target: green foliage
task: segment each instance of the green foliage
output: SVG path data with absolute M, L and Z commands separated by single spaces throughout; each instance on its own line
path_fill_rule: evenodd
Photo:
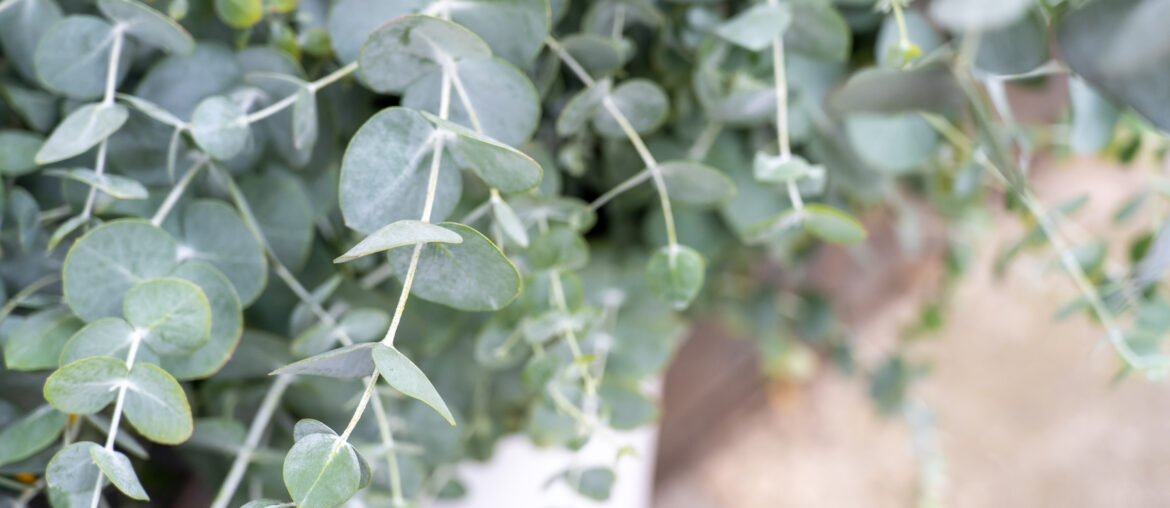
M 961 225 L 976 223 L 1002 188 L 1031 229 L 998 257 L 998 269 L 1025 250 L 1050 243 L 1083 294 L 1062 311 L 1095 316 L 1128 372 L 1164 373 L 1161 343 L 1170 328 L 1160 281 L 1170 263 L 1170 228 L 1141 231 L 1119 271 L 1106 242 L 1063 240 L 1059 227 L 1084 201 L 1049 210 L 1028 190 L 1028 163 L 1036 151 L 1104 153 L 1126 160 L 1166 150 L 1169 39 L 1159 24 L 1167 12 L 1161 0 L 1054 2 L 1027 0 L 844 1 L 242 0 L 191 2 L 0 0 L 0 387 L 0 435 L 0 477 L 26 471 L 45 478 L 30 490 L 58 506 L 99 506 L 106 494 L 144 500 L 179 482 L 154 469 L 139 438 L 173 447 L 211 485 L 222 479 L 212 506 L 337 506 L 347 502 L 397 506 L 460 492 L 458 480 L 431 486 L 462 461 L 488 459 L 496 440 L 520 432 L 539 445 L 579 448 L 596 435 L 652 424 L 660 412 L 640 387 L 660 376 L 693 315 L 716 315 L 760 344 L 764 373 L 799 383 L 825 363 L 869 373 L 871 394 L 881 410 L 899 415 L 914 401 L 912 381 L 924 371 L 907 342 L 875 365 L 857 365 L 830 302 L 809 287 L 808 262 L 824 249 L 844 249 L 864 260 L 870 235 L 912 252 L 926 233 L 917 215 L 928 207 Z M 1017 122 L 1004 83 L 1063 80 L 1069 70 L 1071 117 L 1058 128 Z M 620 477 L 601 465 L 552 474 L 588 499 L 607 500 Z M 970 263 L 964 229 L 947 227 L 948 283 Z M 1114 214 L 1120 224 L 1163 193 L 1154 185 Z M 939 328 L 946 299 L 927 308 L 915 335 Z M 264 499 L 244 499 L 244 481 Z

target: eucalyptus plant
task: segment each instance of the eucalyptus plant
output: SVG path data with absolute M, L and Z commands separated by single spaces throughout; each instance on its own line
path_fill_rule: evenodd
M 1170 259 L 1170 234 L 1158 227 L 1130 246 L 1130 265 L 1107 262 L 1108 245 L 1067 240 L 1060 226 L 1080 203 L 1046 206 L 1029 191 L 1028 167 L 1036 151 L 1106 152 L 1126 159 L 1166 148 L 1160 131 L 1170 128 L 1170 42 L 1157 24 L 1169 10 L 1161 0 L 939 0 L 916 6 L 908 0 L 213 0 L 2 0 L 0 4 L 0 256 L 0 338 L 0 497 L 22 506 L 42 495 L 54 506 L 100 506 L 104 496 L 159 501 L 174 479 L 144 474 L 160 444 L 170 446 L 201 478 L 212 506 L 412 506 L 463 492 L 454 466 L 488 458 L 501 436 L 524 432 L 537 445 L 574 449 L 656 421 L 658 408 L 649 392 L 692 318 L 716 314 L 759 343 L 766 373 L 804 376 L 815 353 L 867 374 L 878 407 L 896 412 L 910 408 L 906 387 L 921 369 L 897 350 L 881 365 L 857 365 L 830 303 L 807 284 L 808 261 L 828 243 L 863 253 L 867 228 L 891 216 L 906 250 L 921 239 L 914 203 L 926 203 L 957 225 L 978 216 L 999 196 L 1036 228 L 1000 258 L 1048 243 L 1084 295 L 1067 308 L 1096 318 L 1126 370 L 1159 377 L 1167 367 L 1158 346 L 1170 323 L 1159 283 Z M 1007 84 L 1066 79 L 1071 85 L 1071 113 L 1057 125 L 1024 126 L 1015 120 Z M 616 479 L 608 462 L 549 473 L 589 498 L 605 500 Z M 957 226 L 947 240 L 953 273 L 965 267 L 968 240 Z M 924 330 L 938 325 L 945 303 L 924 309 Z M 1125 221 L 1153 191 L 1135 197 L 1116 219 Z

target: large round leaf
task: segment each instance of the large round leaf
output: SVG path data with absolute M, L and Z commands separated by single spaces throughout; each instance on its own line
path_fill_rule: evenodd
M 518 295 L 521 284 L 520 275 L 516 268 L 491 241 L 470 226 L 454 223 L 443 223 L 439 225 L 458 233 L 464 240 L 459 244 L 443 244 L 433 243 L 423 245 L 411 293 L 424 299 L 459 309 L 473 311 L 497 310 L 504 307 Z M 413 249 L 397 249 L 390 252 L 390 259 L 395 274 L 401 277 L 407 273 Z
M 0 9 L 0 44 L 3 48 L 6 59 L 10 61 L 21 76 L 29 83 L 37 82 L 34 57 L 37 44 L 52 25 L 62 18 L 62 10 L 54 0 L 20 0 L 5 5 L 5 9 Z
M 330 41 L 339 59 L 348 62 L 356 60 L 363 45 L 371 34 L 381 26 L 399 17 L 416 12 L 426 6 L 431 0 L 397 0 L 393 1 L 377 0 L 340 0 L 333 3 L 329 13 L 328 26 Z
M 97 320 L 90 323 L 73 335 L 69 340 L 60 356 L 60 364 L 64 365 L 91 357 L 103 356 L 121 360 L 125 360 L 131 347 L 137 338 L 134 334 L 134 328 L 123 319 L 110 317 Z M 136 362 L 157 363 L 159 358 L 151 349 L 139 347 L 136 354 Z
M 208 342 L 211 320 L 210 304 L 200 288 L 191 282 L 170 277 L 152 279 L 138 283 L 126 292 L 123 302 L 125 318 L 138 332 L 146 331 L 144 342 L 159 355 L 187 355 Z
M 416 112 L 402 108 L 389 108 L 374 115 L 354 135 L 342 161 L 339 196 L 342 213 L 348 226 L 367 234 L 398 220 L 420 219 L 427 190 L 436 130 L 432 123 Z M 431 220 L 442 220 L 452 212 L 462 193 L 462 181 L 452 157 L 442 157 Z
M 175 220 L 169 221 L 163 225 L 179 240 L 178 255 L 180 260 L 206 261 L 226 275 L 244 305 L 249 304 L 259 296 L 264 287 L 267 277 L 267 264 L 262 245 L 253 235 L 233 208 L 217 200 L 204 199 L 193 201 L 185 207 Z
M 210 304 L 211 316 L 211 324 L 207 343 L 186 356 L 173 356 L 160 358 L 159 364 L 178 379 L 183 380 L 200 379 L 208 377 L 215 373 L 230 359 L 240 340 L 243 329 L 243 319 L 240 301 L 232 287 L 228 277 L 209 264 L 196 261 L 188 261 L 178 266 L 170 276 L 186 280 L 198 286 L 202 291 Z
M 141 434 L 152 441 L 165 444 L 177 444 L 186 440 L 193 431 L 193 421 L 190 407 L 182 388 L 172 376 L 155 364 L 139 363 L 133 366 L 126 380 L 126 393 L 124 407 L 125 416 L 131 425 Z
M 908 171 L 918 166 L 934 153 L 938 140 L 938 132 L 917 113 L 902 113 L 887 115 L 876 113 L 858 113 L 849 116 L 845 121 L 846 133 L 850 142 L 862 160 L 875 168 L 895 174 Z
M 285 458 L 283 468 L 283 476 L 286 487 L 298 507 L 309 508 L 329 508 L 342 504 L 355 494 L 360 487 L 361 479 L 361 459 L 350 444 L 340 441 L 340 437 L 325 433 L 313 433 L 305 436 L 296 442 Z
M 78 240 L 68 252 L 62 271 L 64 292 L 67 303 L 78 316 L 87 321 L 112 316 L 121 316 L 123 296 L 130 287 L 141 281 L 167 275 L 173 270 L 177 262 L 176 244 L 169 234 L 145 221 L 131 219 L 112 222 L 96 228 Z
M 189 55 L 170 55 L 153 66 L 138 85 L 133 95 L 154 102 L 180 119 L 188 120 L 198 103 L 208 96 L 225 93 L 240 81 L 242 74 L 239 64 L 233 52 L 225 45 L 207 42 L 198 44 Z
M 300 268 L 305 262 L 308 256 L 314 231 L 312 209 L 307 197 L 295 177 L 279 171 L 270 171 L 251 175 L 240 180 L 239 186 L 259 224 L 262 233 L 278 259 L 287 266 L 295 270 Z
M 548 33 L 548 2 L 544 0 L 466 0 L 458 2 L 443 2 L 453 21 L 469 29 L 479 35 L 491 48 L 494 54 L 518 66 L 526 66 L 532 63 L 544 44 L 544 40 Z
M 451 120 L 511 146 L 519 146 L 531 137 L 539 121 L 540 111 L 539 95 L 529 79 L 521 72 L 503 59 L 490 59 L 464 60 L 455 64 L 452 79 L 460 82 L 466 92 L 466 98 L 456 90 L 452 91 L 450 109 Z M 406 89 L 402 99 L 403 106 L 435 112 L 440 111 L 442 71 L 436 70 L 415 81 Z
M 115 38 L 120 36 L 107 21 L 92 16 L 78 15 L 68 17 L 54 24 L 43 36 L 35 54 L 36 71 L 41 81 L 50 89 L 73 99 L 86 100 L 101 97 L 105 91 L 108 67 Z M 123 64 L 119 65 L 115 84 L 129 71 L 132 52 L 129 44 L 123 43 L 119 58 Z

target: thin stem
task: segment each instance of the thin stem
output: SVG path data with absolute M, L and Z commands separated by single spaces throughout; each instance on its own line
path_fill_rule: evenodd
M 294 104 L 297 99 L 297 94 L 294 93 L 269 106 L 255 112 L 249 114 L 241 118 L 240 123 L 245 125 L 257 122 L 276 114 Z M 352 73 L 359 67 L 356 61 L 355 61 L 313 82 L 308 83 L 305 85 L 311 92 L 315 92 L 328 85 L 331 84 Z
M 208 164 L 209 160 L 205 158 L 196 163 L 171 190 L 160 207 L 152 218 L 151 222 L 155 227 L 160 226 L 169 214 L 196 175 L 204 166 Z
M 119 388 L 109 427 L 106 441 L 104 445 L 105 450 L 113 451 L 122 415 L 127 386 L 123 383 Z M 136 329 L 131 334 L 131 341 L 125 362 L 126 368 L 128 372 L 133 368 L 139 347 L 145 335 L 144 331 Z M 100 505 L 102 487 L 105 475 L 98 475 L 91 500 L 90 508 L 96 508 Z
M 16 307 L 38 291 L 60 280 L 60 275 L 56 273 L 45 276 L 33 282 L 11 297 L 0 309 L 0 322 L 3 322 Z
M 546 36 L 545 42 L 571 70 L 586 86 L 591 87 L 595 85 L 595 82 L 591 76 L 562 45 L 551 36 Z
M 565 296 L 559 271 L 553 268 L 550 272 L 550 287 L 555 306 L 567 318 L 570 313 Z M 560 328 L 567 341 L 571 352 L 576 361 L 583 356 L 578 339 L 571 323 L 567 322 Z M 581 364 L 581 369 L 587 394 L 591 395 L 596 394 L 597 384 L 586 364 Z
M 596 199 L 587 206 L 590 211 L 595 211 L 599 209 L 610 201 L 627 191 L 636 187 L 652 177 L 651 171 L 646 168 L 619 184 Z
M 102 104 L 104 106 L 109 106 L 114 104 L 116 89 L 116 85 L 120 55 L 122 49 L 124 34 L 124 29 L 122 25 L 116 25 L 113 29 L 113 35 L 114 39 L 111 48 L 110 57 L 108 61 L 105 92 Z
M 908 34 L 908 30 L 906 25 L 900 0 L 893 0 L 891 3 L 895 18 L 896 23 L 898 30 L 899 39 L 898 43 L 901 48 L 909 48 L 911 44 Z
M 383 403 L 380 395 L 375 392 L 372 402 L 380 438 L 386 448 L 386 457 L 392 497 L 392 506 L 397 507 L 405 506 L 403 491 L 402 480 L 396 453 L 396 446 Z
M 310 90 L 315 92 L 337 81 L 354 72 L 358 69 L 358 64 L 356 60 L 319 79 L 307 85 Z
M 279 375 L 267 391 L 252 421 L 247 435 L 242 447 L 238 450 L 228 474 L 211 505 L 211 508 L 227 508 L 239 485 L 266 429 L 284 392 L 295 378 L 291 375 Z
M 709 121 L 700 133 L 688 153 L 688 158 L 698 161 L 704 160 L 709 152 L 711 147 L 722 131 L 724 125 L 720 122 L 714 121 Z
M 785 53 L 783 35 L 774 36 L 772 46 L 773 68 L 776 96 L 776 126 L 779 155 L 782 160 L 786 160 L 791 157 L 791 147 L 788 116 L 788 87 L 786 75 Z M 795 179 L 789 179 L 786 184 L 787 192 L 793 207 L 799 212 L 803 210 L 803 202 Z M 769 0 L 769 4 L 776 5 L 778 0 Z
M 379 377 L 376 369 L 373 374 L 367 380 L 366 387 L 350 420 L 334 447 L 334 452 L 341 446 L 347 442 L 349 437 L 362 417 L 376 386 Z
M 107 139 L 100 142 L 95 162 L 95 173 L 99 179 L 104 174 L 107 149 Z M 83 209 L 82 216 L 86 218 L 91 216 L 96 201 L 97 191 L 97 187 L 90 187 L 85 204 Z

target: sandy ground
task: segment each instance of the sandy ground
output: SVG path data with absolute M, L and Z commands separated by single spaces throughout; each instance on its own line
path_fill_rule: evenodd
M 966 508 L 1007 507 L 1170 507 L 1170 386 L 1132 378 L 1115 385 L 1109 382 L 1117 363 L 1097 326 L 1080 317 L 1054 322 L 1053 313 L 1076 294 L 1072 284 L 1056 266 L 1050 251 L 1039 251 L 1020 257 L 1003 280 L 993 277 L 991 266 L 996 246 L 1017 239 L 1023 230 L 1014 218 L 1001 215 L 983 236 L 980 260 L 955 293 L 945 331 L 913 347 L 911 357 L 931 363 L 933 372 L 913 392 L 935 415 L 945 474 L 939 506 Z M 781 404 L 764 405 L 712 430 L 714 444 L 688 467 L 680 468 L 659 483 L 657 508 L 915 507 L 918 465 L 905 420 L 878 418 L 857 381 L 827 372 Z M 1033 183 L 1042 200 L 1050 205 L 1088 191 L 1092 199 L 1068 233 L 1130 238 L 1132 232 L 1111 227 L 1108 217 L 1132 190 L 1144 185 L 1147 177 L 1137 171 L 1108 168 L 1096 161 L 1078 161 L 1036 176 Z M 887 349 L 930 291 L 911 286 L 901 298 L 885 303 L 880 312 L 853 325 L 863 360 Z M 1138 221 L 1157 221 L 1157 213 Z

